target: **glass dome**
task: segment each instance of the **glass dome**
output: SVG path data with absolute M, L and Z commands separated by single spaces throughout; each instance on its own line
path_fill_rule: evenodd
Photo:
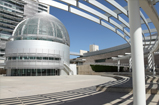
M 15 40 L 45 40 L 50 41 L 57 42 L 69 45 L 70 47 L 70 41 L 68 33 L 65 27 L 60 20 L 59 20 L 55 17 L 45 12 L 40 12 L 42 13 L 38 13 L 32 17 L 25 20 L 18 24 L 15 29 L 11 38 L 9 39 L 13 38 Z

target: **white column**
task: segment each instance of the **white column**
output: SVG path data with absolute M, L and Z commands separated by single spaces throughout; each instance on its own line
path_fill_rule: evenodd
M 152 53 L 152 66 L 154 76 L 156 73 L 155 68 L 156 70 L 155 66 L 155 62 L 154 53 Z
M 129 58 L 129 72 L 133 71 L 132 70 L 132 58 Z
M 148 59 L 147 57 L 148 62 L 148 66 L 149 72 L 151 72 L 152 66 L 152 54 L 150 54 L 152 53 L 148 54 Z
M 118 60 L 118 73 L 120 70 L 120 60 Z
M 131 43 L 131 48 L 132 60 L 133 76 L 133 104 L 136 105 L 146 105 L 145 88 L 145 80 L 144 63 L 143 50 L 142 35 L 141 22 L 140 17 L 139 4 L 139 0 L 128 0 L 129 19 L 130 27 Z

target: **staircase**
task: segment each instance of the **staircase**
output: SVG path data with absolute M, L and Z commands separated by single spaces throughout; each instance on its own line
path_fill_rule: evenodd
M 70 68 L 65 62 L 64 64 L 64 69 L 67 73 L 69 75 L 73 75 L 73 72 Z

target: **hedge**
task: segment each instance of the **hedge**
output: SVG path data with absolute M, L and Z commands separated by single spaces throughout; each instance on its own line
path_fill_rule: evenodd
M 98 72 L 118 72 L 118 67 L 117 66 L 113 66 L 99 65 L 90 65 L 93 71 Z M 120 72 L 124 72 L 123 68 L 125 67 L 120 67 Z

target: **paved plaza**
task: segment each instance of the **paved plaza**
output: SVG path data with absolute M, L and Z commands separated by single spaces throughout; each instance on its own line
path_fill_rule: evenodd
M 111 77 L 90 75 L 78 75 L 76 76 L 52 76 L 26 77 L 0 77 L 0 94 L 0 105 L 60 105 L 112 105 L 133 105 L 133 94 L 128 92 L 111 92 L 106 90 L 104 91 L 96 91 L 96 86 L 98 85 L 102 85 L 108 87 L 118 84 L 122 85 L 128 82 L 129 81 L 131 81 L 129 77 L 122 77 L 122 79 L 115 79 L 115 77 Z M 147 104 L 148 105 L 159 105 L 159 94 L 146 94 Z
M 75 76 L 39 76 L 35 77 L 31 76 L 23 77 L 0 77 L 0 98 L 6 98 L 17 97 L 34 95 L 41 94 L 51 93 L 65 91 L 71 90 L 88 87 L 93 86 L 111 81 L 117 81 L 113 78 L 109 77 L 96 76 L 82 75 L 79 75 Z

